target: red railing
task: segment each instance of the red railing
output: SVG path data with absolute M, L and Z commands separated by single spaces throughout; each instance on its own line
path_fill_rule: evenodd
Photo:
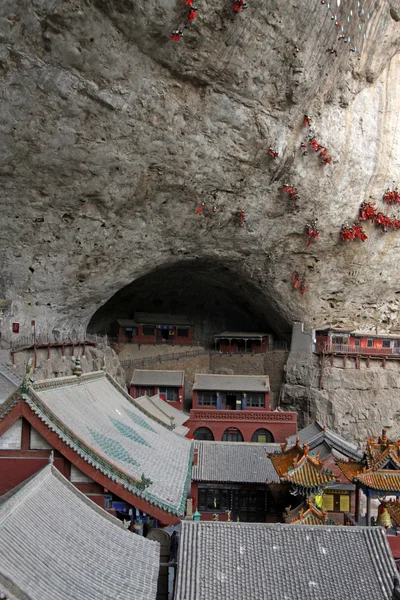
M 390 356 L 394 355 L 400 357 L 400 347 L 392 347 L 388 348 L 378 347 L 372 347 L 351 345 L 333 344 L 324 343 L 323 345 L 319 344 L 319 352 L 323 352 L 327 354 L 348 354 L 370 356 Z

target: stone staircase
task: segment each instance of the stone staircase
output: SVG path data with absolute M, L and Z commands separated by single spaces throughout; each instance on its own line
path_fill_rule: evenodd
M 11 383 L 18 387 L 20 386 L 22 382 L 22 378 L 6 365 L 4 363 L 0 362 L 0 375 Z

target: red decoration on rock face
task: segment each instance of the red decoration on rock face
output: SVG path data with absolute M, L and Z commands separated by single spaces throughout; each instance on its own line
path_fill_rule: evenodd
M 15 322 L 13 323 L 12 324 L 12 332 L 15 333 L 19 333 L 20 325 L 20 324 Z
M 362 226 L 358 223 L 354 223 L 351 227 L 347 224 L 343 224 L 341 230 L 340 235 L 340 239 L 344 241 L 354 241 L 356 238 L 361 240 L 363 242 L 367 239 L 367 235 L 364 232 Z
M 248 6 L 247 2 L 244 2 L 244 0 L 237 0 L 234 5 L 233 9 L 235 13 L 243 12 L 244 10 L 248 8 Z
M 306 127 L 311 125 L 311 118 L 308 114 L 304 115 L 303 124 L 304 127 Z
M 201 206 L 197 209 L 195 214 L 198 215 L 202 213 L 206 206 L 206 203 L 204 202 L 202 202 Z
M 289 199 L 291 203 L 291 208 L 296 208 L 297 206 L 297 202 L 299 199 L 297 188 L 291 185 L 285 184 L 283 186 L 283 192 L 287 193 L 289 197 Z
M 197 8 L 193 8 L 195 7 L 191 8 L 188 14 L 188 18 L 187 16 L 189 22 L 193 22 L 197 15 Z
M 400 204 L 400 192 L 399 192 L 397 187 L 392 190 L 388 189 L 387 190 L 383 196 L 383 201 L 390 205 Z
M 307 238 L 306 248 L 310 246 L 312 242 L 318 239 L 319 235 L 319 231 L 317 227 L 317 223 L 318 219 L 314 219 L 316 220 L 311 221 L 311 223 L 307 223 L 305 227 L 305 232 L 304 237 Z
M 303 154 L 308 154 L 308 151 L 314 150 L 318 154 L 322 164 L 326 165 L 332 163 L 332 157 L 328 153 L 328 149 L 319 143 L 315 137 L 311 137 L 307 142 L 301 142 L 301 149 L 303 150 Z
M 274 160 L 278 157 L 279 153 L 278 151 L 274 151 L 271 147 L 269 147 L 267 152 Z
M 183 36 L 183 32 L 182 29 L 178 28 L 179 29 L 174 30 L 171 35 L 171 40 L 176 41 L 180 41 Z
M 244 226 L 246 221 L 246 218 L 244 212 L 241 210 L 239 210 L 239 215 L 238 213 L 239 219 L 239 226 Z
M 375 208 L 376 204 L 365 201 L 360 205 L 360 213 L 359 220 L 362 221 L 371 220 L 377 225 L 381 227 L 382 232 L 385 233 L 390 229 L 398 230 L 400 228 L 400 224 L 399 220 L 395 216 L 391 218 Z

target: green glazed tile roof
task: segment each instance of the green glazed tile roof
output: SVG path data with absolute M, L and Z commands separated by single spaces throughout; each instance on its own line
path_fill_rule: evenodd
M 177 435 L 158 420 L 147 415 L 123 389 L 104 372 L 80 377 L 61 378 L 38 383 L 24 396 L 24 400 L 46 425 L 85 460 L 112 480 L 121 484 L 132 493 L 173 514 L 180 516 L 184 515 L 187 493 L 190 482 L 192 455 L 192 442 Z

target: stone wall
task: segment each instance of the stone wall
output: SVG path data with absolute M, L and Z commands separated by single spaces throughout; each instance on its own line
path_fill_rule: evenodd
M 83 346 L 76 346 L 74 352 L 75 357 L 80 357 L 82 370 L 85 373 L 99 370 L 103 367 L 105 358 L 107 372 L 125 387 L 125 375 L 118 358 L 114 351 L 108 346 L 104 344 L 100 344 L 96 347 L 86 347 L 85 351 L 85 355 L 82 355 Z M 51 347 L 50 352 L 50 359 L 46 348 L 37 349 L 37 358 L 34 375 L 37 380 L 42 379 L 72 375 L 73 363 L 71 359 L 71 347 L 65 348 L 65 355 L 63 358 L 61 347 Z M 26 365 L 29 359 L 34 357 L 33 349 L 30 349 L 15 353 L 14 358 L 15 364 L 14 368 L 17 374 L 23 377 L 25 374 Z M 11 361 L 7 361 L 9 366 Z
M 284 379 L 285 367 L 289 355 L 289 351 L 279 350 L 274 350 L 264 354 L 264 373 L 269 376 L 271 393 L 271 408 L 275 408 L 278 403 L 280 391 Z
M 306 426 L 316 415 L 320 421 L 344 436 L 363 445 L 369 437 L 378 435 L 383 427 L 387 428 L 389 437 L 397 440 L 400 436 L 400 361 L 387 361 L 385 369 L 381 360 L 371 360 L 369 368 L 365 359 L 360 360 L 360 369 L 356 369 L 355 359 L 346 359 L 346 366 L 342 357 L 335 357 L 332 367 L 329 360 L 325 358 L 323 371 L 321 380 L 321 362 L 319 356 L 305 353 L 289 356 L 281 405 L 287 410 L 296 410 L 299 414 L 299 428 Z

